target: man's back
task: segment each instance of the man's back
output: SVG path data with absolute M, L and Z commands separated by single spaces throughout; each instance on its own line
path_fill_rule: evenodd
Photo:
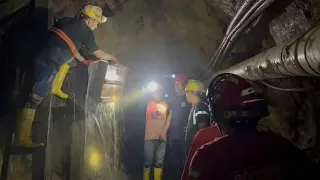
M 207 128 L 202 129 L 198 131 L 198 132 L 194 138 L 191 146 L 190 151 L 188 155 L 184 170 L 182 176 L 181 180 L 186 180 L 189 172 L 189 166 L 193 156 L 196 152 L 196 150 L 205 144 L 210 142 L 216 139 L 217 138 L 222 136 L 221 132 L 217 125 L 215 124 L 213 124 L 213 125 Z
M 57 28 L 60 29 L 73 41 L 77 48 L 80 48 L 82 44 L 89 36 L 93 36 L 93 31 L 91 30 L 90 29 L 82 19 L 67 18 L 63 18 L 53 25 Z M 51 43 L 60 43 L 55 45 L 57 45 L 62 46 L 66 48 L 69 48 L 64 41 L 59 41 L 62 40 L 62 39 L 54 34 L 53 35 L 50 40 L 53 42 Z
M 222 180 L 261 180 L 308 179 L 312 179 L 312 174 L 306 171 L 310 170 L 302 152 L 295 148 L 292 144 L 282 137 L 270 133 L 262 132 L 257 132 L 252 134 L 227 136 L 202 146 L 196 153 L 191 163 L 189 175 L 190 179 L 207 180 L 217 179 Z
M 78 50 L 85 45 L 89 51 L 93 52 L 99 49 L 95 41 L 95 38 L 93 32 L 87 25 L 83 19 L 63 18 L 53 25 L 54 27 L 59 29 L 63 31 L 72 41 Z M 46 44 L 42 51 L 38 54 L 37 61 L 41 63 L 42 65 L 53 66 L 58 70 L 62 64 L 66 63 L 69 59 L 73 57 L 73 53 L 71 52 L 70 48 L 64 40 L 59 36 L 55 33 L 50 31 L 47 39 Z

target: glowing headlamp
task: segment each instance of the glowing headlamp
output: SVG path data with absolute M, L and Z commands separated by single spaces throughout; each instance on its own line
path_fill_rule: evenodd
M 160 88 L 159 84 L 153 81 L 149 83 L 146 88 L 144 88 L 142 89 L 146 92 L 154 92 L 160 89 Z

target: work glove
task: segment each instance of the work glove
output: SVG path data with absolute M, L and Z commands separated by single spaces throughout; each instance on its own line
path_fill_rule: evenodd
M 117 59 L 113 56 L 112 55 L 111 60 L 114 61 L 116 63 L 117 63 Z
M 107 60 L 108 64 L 111 65 L 115 65 L 117 62 L 117 60 L 113 55 L 110 60 Z
M 89 66 L 95 61 L 92 60 L 86 60 L 82 61 L 83 64 Z

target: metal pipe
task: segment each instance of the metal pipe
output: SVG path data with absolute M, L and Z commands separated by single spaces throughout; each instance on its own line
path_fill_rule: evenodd
M 209 78 L 205 79 L 205 82 L 211 81 L 216 75 L 223 73 L 230 73 L 235 74 L 246 79 L 253 80 L 260 80 L 282 78 L 286 77 L 303 76 L 315 76 L 320 77 L 320 24 L 310 29 L 305 33 L 299 37 L 281 45 L 276 46 L 270 49 L 247 60 L 233 66 L 227 69 L 219 71 L 214 74 Z
M 290 92 L 308 92 L 316 90 L 315 88 L 307 88 L 303 87 L 295 88 L 287 88 L 277 87 L 268 83 L 264 81 L 261 81 L 262 84 L 268 87 L 279 91 Z

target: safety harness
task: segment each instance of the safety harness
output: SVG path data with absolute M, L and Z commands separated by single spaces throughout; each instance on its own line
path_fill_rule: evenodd
M 79 52 L 76 47 L 72 40 L 61 30 L 54 27 L 53 26 L 50 30 L 53 32 L 54 32 L 64 40 L 70 49 L 74 56 L 75 56 L 79 54 Z

